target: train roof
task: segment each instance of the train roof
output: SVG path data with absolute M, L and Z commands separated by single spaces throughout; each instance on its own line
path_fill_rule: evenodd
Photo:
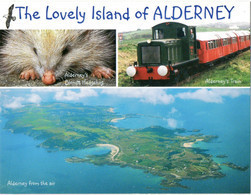
M 151 42 L 161 42 L 165 44 L 168 43 L 174 43 L 178 41 L 180 41 L 180 39 L 157 39 L 155 40 L 151 39 Z M 140 43 L 144 43 L 148 41 L 141 41 L 143 42 L 138 42 Z
M 236 37 L 239 36 L 250 35 L 250 32 L 248 31 L 219 31 L 215 32 L 200 32 L 196 34 L 197 40 L 203 41 L 214 40 L 228 38 Z
M 231 38 L 232 37 L 236 37 L 236 35 L 234 34 L 230 34 L 232 35 L 228 34 L 232 31 L 226 32 L 228 31 L 222 31 L 218 32 L 214 32 L 217 37 L 218 35 L 220 39 Z
M 181 23 L 175 22 L 163 22 L 165 23 L 161 23 L 154 26 L 152 28 L 156 29 L 157 28 L 166 26 L 170 25 L 175 26 L 173 25 L 178 26 L 191 27 L 195 27 L 193 26 L 189 26 Z
M 235 33 L 239 36 L 251 35 L 250 34 L 250 32 L 248 31 L 234 31 L 234 33 Z
M 213 32 L 198 32 L 196 35 L 197 40 L 203 41 L 214 40 L 220 39 L 220 38 L 216 36 Z
M 237 37 L 237 35 L 232 31 L 226 31 L 225 33 L 229 35 L 231 37 Z

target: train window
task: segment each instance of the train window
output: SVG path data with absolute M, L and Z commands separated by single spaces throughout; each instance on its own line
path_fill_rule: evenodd
M 154 39 L 164 39 L 164 34 L 163 29 L 156 29 L 154 33 Z
M 211 41 L 208 42 L 209 48 L 209 49 L 213 49 L 213 42 Z
M 191 39 L 194 39 L 194 34 L 193 29 L 190 29 L 191 37 Z
M 197 40 L 197 49 L 201 49 L 200 44 L 199 40 L 198 42 Z
M 215 39 L 214 42 L 215 48 L 217 48 L 218 47 L 217 42 Z
M 159 63 L 161 62 L 160 55 L 160 46 L 143 46 L 142 49 L 142 63 L 144 64 L 155 63 Z
M 185 27 L 181 28 L 177 28 L 177 37 L 180 38 L 187 36 L 186 35 L 186 31 Z

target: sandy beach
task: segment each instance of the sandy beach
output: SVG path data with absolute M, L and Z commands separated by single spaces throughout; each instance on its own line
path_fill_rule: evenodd
M 183 146 L 184 147 L 188 148 L 193 146 L 194 143 L 201 141 L 203 141 L 203 139 L 196 139 L 196 141 L 194 142 L 184 143 Z
M 111 154 L 110 152 L 111 156 L 112 161 L 114 161 L 114 157 L 119 153 L 119 147 L 116 146 L 111 144 L 97 144 L 98 147 L 109 147 L 111 150 Z
M 108 109 L 108 112 L 114 113 L 114 107 L 113 109 L 112 107 Z
M 126 119 L 124 118 L 126 117 L 122 117 L 120 118 L 116 118 L 111 120 L 111 122 L 115 123 L 119 121 L 120 120 Z

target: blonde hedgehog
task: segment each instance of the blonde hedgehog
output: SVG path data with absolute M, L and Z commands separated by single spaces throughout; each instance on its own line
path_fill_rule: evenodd
M 112 78 L 115 73 L 114 69 L 115 65 L 115 31 L 111 30 L 12 30 L 7 32 L 4 38 L 4 43 L 0 50 L 0 74 L 19 74 L 21 79 L 29 80 L 30 79 L 34 80 L 41 78 L 44 84 L 49 85 L 54 84 L 57 79 L 63 78 L 66 72 L 81 73 L 87 71 L 91 72 L 91 76 L 99 78 Z

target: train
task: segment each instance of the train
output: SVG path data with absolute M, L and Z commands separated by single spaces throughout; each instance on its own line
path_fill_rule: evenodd
M 137 62 L 129 66 L 126 70 L 127 75 L 135 81 L 142 82 L 140 83 L 159 81 L 179 81 L 181 77 L 188 74 L 188 70 L 212 65 L 217 61 L 239 53 L 244 50 L 250 48 L 250 31 L 237 31 L 215 32 L 202 32 L 196 33 L 196 26 L 188 26 L 184 24 L 176 22 L 167 22 L 156 25 L 152 27 L 152 39 L 138 43 L 137 48 Z

